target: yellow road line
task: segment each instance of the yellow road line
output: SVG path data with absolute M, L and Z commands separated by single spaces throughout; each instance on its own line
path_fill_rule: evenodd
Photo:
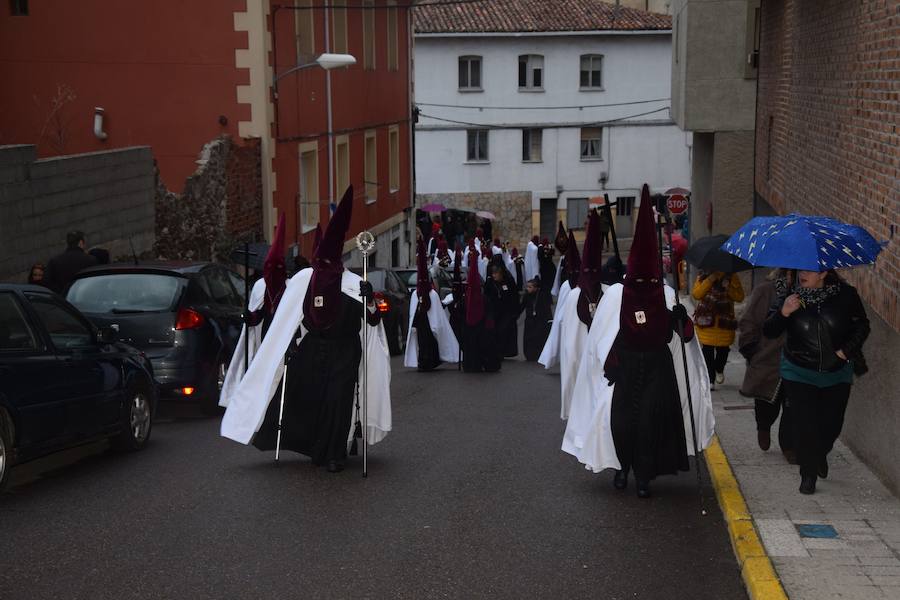
M 722 449 L 717 436 L 715 436 L 710 446 L 705 450 L 704 454 L 719 503 L 727 525 L 733 549 L 751 600 L 787 600 L 787 596 L 755 528 L 744 498 L 728 461 Z

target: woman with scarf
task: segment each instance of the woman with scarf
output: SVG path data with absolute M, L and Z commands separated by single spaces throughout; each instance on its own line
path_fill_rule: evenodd
M 707 367 L 711 386 L 724 383 L 724 371 L 731 345 L 734 341 L 737 324 L 734 309 L 734 303 L 744 300 L 744 292 L 738 277 L 730 273 L 701 271 L 692 290 L 692 295 L 699 303 L 695 311 L 693 318 Z
M 799 490 L 802 494 L 814 494 L 818 477 L 827 478 L 829 470 L 827 456 L 841 432 L 854 374 L 861 375 L 867 371 L 862 353 L 862 346 L 871 331 L 867 315 L 855 288 L 840 279 L 833 271 L 819 272 L 800 270 L 797 274 L 797 281 L 787 297 L 778 297 L 762 329 L 766 337 L 774 339 L 786 333 L 780 368 L 794 424 L 794 441 L 800 466 L 801 482 Z

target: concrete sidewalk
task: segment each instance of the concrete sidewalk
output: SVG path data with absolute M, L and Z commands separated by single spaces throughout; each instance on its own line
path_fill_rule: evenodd
M 777 421 L 772 430 L 772 446 L 766 453 L 758 448 L 752 399 L 742 397 L 738 391 L 745 372 L 744 359 L 733 350 L 725 373 L 726 381 L 713 392 L 717 434 L 743 494 L 757 530 L 788 595 L 793 600 L 841 600 L 900 599 L 900 502 L 846 446 L 839 442 L 829 456 L 830 472 L 828 479 L 818 481 L 816 494 L 807 497 L 799 493 L 799 468 L 786 462 L 777 444 Z M 867 399 L 852 393 L 848 410 Z

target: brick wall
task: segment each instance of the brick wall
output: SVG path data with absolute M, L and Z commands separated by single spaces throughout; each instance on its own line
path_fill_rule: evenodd
M 756 191 L 780 213 L 795 212 L 827 215 L 864 226 L 879 240 L 889 239 L 900 224 L 900 97 L 897 90 L 900 85 L 900 10 L 895 0 L 765 0 L 762 4 L 762 34 L 757 127 Z M 900 331 L 897 291 L 900 287 L 900 245 L 892 240 L 874 266 L 842 272 L 859 290 L 865 301 L 896 331 Z
M 900 10 L 897 0 L 762 0 L 762 39 L 757 120 L 756 192 L 781 213 L 793 211 L 828 215 L 866 227 L 878 240 L 889 239 L 900 223 L 900 94 Z M 896 433 L 900 427 L 900 405 L 896 401 L 896 382 L 891 375 L 900 371 L 900 317 L 896 298 L 900 287 L 900 238 L 891 240 L 874 265 L 841 271 L 860 292 L 870 317 L 872 332 L 864 347 L 871 373 L 855 381 L 841 438 L 896 492 L 900 495 L 900 464 L 896 459 Z
M 0 257 L 0 281 L 25 281 L 32 263 L 46 263 L 48 259 L 64 250 L 66 233 L 72 230 L 85 231 L 88 245 L 107 248 L 113 258 L 131 255 L 131 243 L 139 255 L 150 250 L 154 241 L 154 211 L 155 167 L 150 147 L 138 147 L 36 160 L 36 148 L 32 145 L 0 146 L 0 234 L 4 247 Z
M 263 238 L 262 190 L 260 141 L 256 139 L 245 140 L 244 145 L 238 145 L 229 136 L 222 136 L 206 144 L 200 153 L 197 171 L 186 180 L 183 194 L 170 192 L 158 179 L 156 198 L 156 237 L 155 252 L 159 258 L 171 260 L 227 260 L 235 246 L 243 240 L 255 241 Z

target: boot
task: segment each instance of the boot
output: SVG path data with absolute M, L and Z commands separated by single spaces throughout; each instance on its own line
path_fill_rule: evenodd
M 823 479 L 827 479 L 829 471 L 829 466 L 827 461 L 827 457 L 823 456 L 817 472 L 818 476 Z
M 816 479 L 817 479 L 815 475 L 805 475 L 801 477 L 801 483 L 799 488 L 800 494 L 811 495 L 815 493 L 816 485 Z
M 797 456 L 796 451 L 792 450 L 783 450 L 783 454 L 787 462 L 792 465 L 798 465 L 798 460 Z
M 341 462 L 333 460 L 329 460 L 327 464 L 327 471 L 330 473 L 337 473 L 343 471 L 344 466 Z
M 771 436 L 769 430 L 760 430 L 757 432 L 758 444 L 761 450 L 766 451 L 770 448 L 771 442 Z
M 615 489 L 619 490 L 623 490 L 627 488 L 629 469 L 626 467 L 621 470 L 617 470 L 615 473 L 613 482 Z
M 651 498 L 650 485 L 649 481 L 645 481 L 637 480 L 637 497 L 643 499 Z

